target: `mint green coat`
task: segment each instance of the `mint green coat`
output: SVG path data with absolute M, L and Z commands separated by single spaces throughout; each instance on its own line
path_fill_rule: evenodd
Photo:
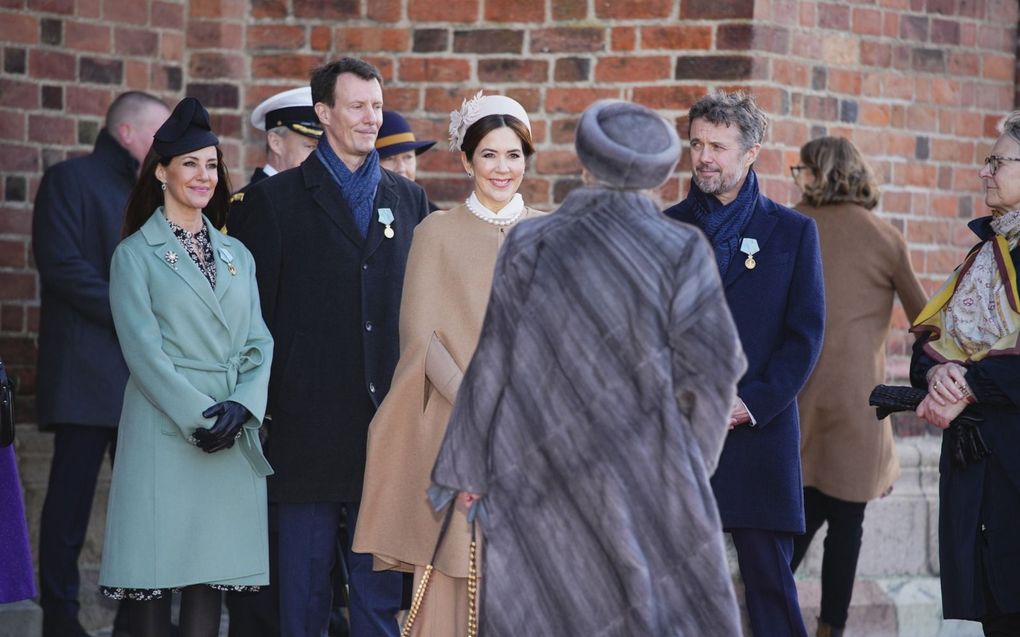
M 217 268 L 215 291 L 180 244 L 159 209 L 141 228 L 118 245 L 112 260 L 110 298 L 115 326 L 130 374 L 124 397 L 109 503 L 100 578 L 103 587 L 161 588 L 203 583 L 230 585 L 268 585 L 266 476 L 273 472 L 262 454 L 258 433 L 265 410 L 273 342 L 261 315 L 253 257 L 239 241 L 219 233 L 206 218 Z M 230 399 L 244 405 L 254 416 L 242 429 L 243 435 L 232 448 L 209 455 L 186 441 L 197 427 L 211 427 L 214 421 L 201 415 L 213 403 Z

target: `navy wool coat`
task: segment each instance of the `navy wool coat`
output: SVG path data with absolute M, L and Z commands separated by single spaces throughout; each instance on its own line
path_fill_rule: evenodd
M 41 282 L 41 313 L 38 346 L 37 383 L 38 425 L 71 424 L 113 427 L 117 426 L 128 372 L 114 329 L 109 299 L 110 262 L 120 240 L 126 202 L 136 179 L 137 161 L 103 128 L 91 154 L 58 163 L 45 172 L 36 195 L 33 222 L 33 252 Z
M 229 229 L 254 255 L 263 315 L 276 343 L 270 382 L 268 412 L 271 416 L 266 454 L 276 473 L 269 480 L 269 499 L 280 502 L 351 502 L 361 499 L 368 425 L 388 389 L 399 354 L 398 318 L 405 266 L 415 225 L 428 214 L 426 194 L 415 183 L 382 169 L 367 237 L 362 237 L 341 191 L 315 153 L 299 166 L 251 185 L 243 198 L 243 223 Z M 393 213 L 394 238 L 385 238 L 375 211 L 388 207 Z
M 751 528 L 803 534 L 805 528 L 800 457 L 799 424 L 796 398 L 814 367 L 821 350 L 824 326 L 824 289 L 817 228 L 811 219 L 760 195 L 743 237 L 756 239 L 760 250 L 755 256 L 756 268 L 747 269 L 742 253 L 735 256 L 723 278 L 725 292 L 748 362 L 748 369 L 739 382 L 737 392 L 756 421 L 755 426 L 741 425 L 730 431 L 712 482 L 724 528 Z M 669 217 L 694 224 L 693 205 L 689 198 L 665 211 Z

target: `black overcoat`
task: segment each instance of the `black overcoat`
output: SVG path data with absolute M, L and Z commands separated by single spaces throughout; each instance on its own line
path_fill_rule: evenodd
M 37 383 L 37 416 L 39 425 L 68 424 L 114 427 L 118 424 L 128 373 L 114 329 L 109 300 L 109 274 L 112 255 L 120 240 L 126 202 L 136 179 L 137 162 L 104 128 L 99 134 L 92 153 L 56 164 L 45 172 L 36 195 L 33 220 L 33 252 L 41 283 L 41 311 L 38 344 Z
M 270 385 L 268 410 L 272 418 L 266 454 L 276 473 L 269 479 L 269 499 L 281 502 L 357 501 L 361 496 L 368 424 L 388 389 L 399 353 L 398 322 L 403 276 L 414 227 L 428 212 L 426 195 L 418 185 L 383 169 L 367 238 L 362 238 L 341 191 L 315 153 L 299 166 L 252 185 L 244 195 L 244 223 L 231 231 L 253 252 L 264 318 L 276 342 Z M 385 238 L 376 210 L 388 207 L 394 215 L 393 238 Z
M 951 434 L 944 434 L 940 462 L 939 546 L 943 612 L 946 618 L 976 620 L 991 613 L 986 595 L 993 595 L 1000 613 L 1020 612 L 1020 483 L 1020 372 L 1020 355 L 986 356 L 980 361 L 967 364 L 966 379 L 977 401 L 967 409 L 984 420 L 977 426 L 992 454 L 981 462 L 961 468 L 950 463 Z M 937 362 L 922 349 L 927 337 L 923 335 L 915 344 L 911 365 L 911 382 L 918 387 L 927 388 L 926 372 Z M 983 239 L 991 239 L 990 216 L 971 221 L 970 227 Z M 1014 268 L 1020 268 L 1020 251 L 1020 247 L 1010 253 Z

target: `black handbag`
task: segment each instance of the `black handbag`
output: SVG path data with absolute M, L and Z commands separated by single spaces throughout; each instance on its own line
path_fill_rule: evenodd
M 0 447 L 6 447 L 13 443 L 15 435 L 15 416 L 14 412 L 15 392 L 15 383 L 8 375 L 2 360 L 0 360 Z

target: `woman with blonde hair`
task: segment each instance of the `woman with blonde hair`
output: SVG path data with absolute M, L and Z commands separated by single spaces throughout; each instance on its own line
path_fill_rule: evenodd
M 462 205 L 430 214 L 416 227 L 405 276 L 400 315 L 400 357 L 390 390 L 370 426 L 362 505 L 354 541 L 354 551 L 374 554 L 376 568 L 414 572 L 416 589 L 436 546 L 443 515 L 434 512 L 427 496 L 431 472 L 462 377 L 474 352 L 489 296 L 497 255 L 510 231 L 522 221 L 543 214 L 526 206 L 518 190 L 534 148 L 529 119 L 519 102 L 504 96 L 484 96 L 480 93 L 451 114 L 451 149 L 457 150 L 474 190 Z M 468 623 L 468 556 L 471 532 L 462 506 L 448 529 L 412 634 L 450 637 L 465 634 Z
M 792 566 L 796 570 L 821 524 L 828 522 L 822 569 L 822 601 L 817 636 L 841 635 L 846 623 L 863 531 L 865 503 L 890 491 L 899 471 L 890 422 L 877 422 L 867 400 L 870 390 L 885 379 L 885 344 L 897 294 L 909 319 L 915 317 L 925 303 L 924 293 L 912 269 L 905 240 L 897 229 L 871 212 L 878 204 L 879 190 L 872 172 L 855 146 L 843 137 L 824 137 L 810 141 L 800 151 L 801 163 L 790 168 L 804 198 L 794 208 L 815 220 L 819 231 L 824 277 L 826 312 L 825 339 L 817 366 L 799 397 L 806 533 L 795 538 Z

